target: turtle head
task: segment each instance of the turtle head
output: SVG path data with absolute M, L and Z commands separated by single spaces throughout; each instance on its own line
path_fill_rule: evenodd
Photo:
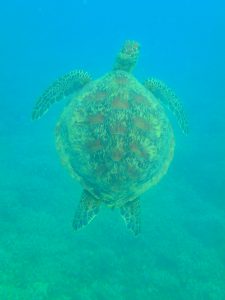
M 123 71 L 130 72 L 132 71 L 137 61 L 140 49 L 140 45 L 135 41 L 131 41 L 129 40 L 125 42 L 121 50 L 118 54 L 116 58 L 115 64 L 113 70 L 119 70 Z

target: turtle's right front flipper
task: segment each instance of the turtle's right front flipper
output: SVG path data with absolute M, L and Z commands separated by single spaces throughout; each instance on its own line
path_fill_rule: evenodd
M 74 70 L 66 74 L 54 82 L 44 91 L 42 95 L 38 98 L 32 113 L 32 119 L 34 120 L 38 119 L 44 115 L 48 110 L 50 106 L 64 98 L 66 96 L 67 96 L 83 87 L 86 84 L 91 81 L 91 78 L 89 74 L 83 71 L 78 70 Z

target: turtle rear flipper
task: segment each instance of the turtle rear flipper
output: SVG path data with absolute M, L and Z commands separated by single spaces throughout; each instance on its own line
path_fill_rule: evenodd
M 42 95 L 38 98 L 32 113 L 32 119 L 34 120 L 38 119 L 44 115 L 48 110 L 50 106 L 76 91 L 83 87 L 86 84 L 91 81 L 90 75 L 87 73 L 83 71 L 78 70 L 74 70 L 66 74 L 58 79 L 54 82 L 44 91 Z
M 73 222 L 73 226 L 74 230 L 78 230 L 87 225 L 91 222 L 98 213 L 99 211 L 100 205 L 100 201 L 92 196 L 88 191 L 84 190 L 81 197 L 80 203 L 79 203 L 76 211 L 75 214 Z
M 170 109 L 176 118 L 178 122 L 179 126 L 184 134 L 188 134 L 188 124 L 186 116 L 182 105 L 180 101 L 173 91 L 163 82 L 160 80 L 153 78 L 149 78 L 151 79 L 147 79 L 144 83 L 144 86 L 154 94 L 158 99 L 160 101 L 169 109 Z
M 140 232 L 140 202 L 138 198 L 128 203 L 127 203 L 120 208 L 120 211 L 123 218 L 126 224 L 127 228 L 133 232 L 136 237 Z

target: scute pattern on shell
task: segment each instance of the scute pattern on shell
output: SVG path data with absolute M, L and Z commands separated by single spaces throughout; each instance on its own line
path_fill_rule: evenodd
M 78 179 L 84 187 L 97 198 L 111 206 L 119 207 L 125 203 L 136 198 L 151 186 L 157 183 L 166 172 L 173 156 L 174 146 L 174 140 L 172 128 L 162 107 L 155 97 L 130 74 L 122 71 L 113 71 L 103 77 L 88 84 L 81 90 L 65 109 L 57 125 L 56 138 L 56 145 L 63 161 L 72 175 Z

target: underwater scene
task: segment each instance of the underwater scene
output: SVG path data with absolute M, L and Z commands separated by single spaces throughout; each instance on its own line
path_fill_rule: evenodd
M 210 1 L 178 0 L 167 1 L 87 0 L 43 1 L 14 0 L 2 2 L 0 10 L 0 238 L 0 300 L 168 300 L 225 300 L 225 48 L 225 2 L 221 0 Z

